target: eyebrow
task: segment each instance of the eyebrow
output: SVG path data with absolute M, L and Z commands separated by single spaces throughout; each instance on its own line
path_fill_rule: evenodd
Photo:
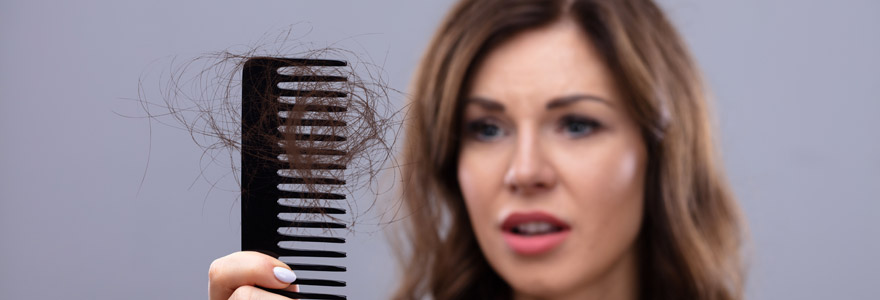
M 565 96 L 552 99 L 545 107 L 549 110 L 555 108 L 566 106 L 581 100 L 586 101 L 596 101 L 611 106 L 611 103 L 607 100 L 598 96 L 586 94 L 575 94 L 573 95 Z
M 571 95 L 554 98 L 546 104 L 546 109 L 549 110 L 570 105 L 578 101 L 596 101 L 610 106 L 611 105 L 609 101 L 601 97 L 588 94 L 574 94 Z M 480 106 L 487 110 L 491 111 L 504 112 L 504 105 L 494 100 L 482 97 L 471 97 L 466 100 L 468 104 L 472 103 Z

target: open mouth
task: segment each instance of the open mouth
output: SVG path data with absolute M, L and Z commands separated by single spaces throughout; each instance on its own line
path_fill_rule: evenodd
M 510 232 L 514 234 L 525 236 L 529 236 L 546 234 L 558 232 L 562 231 L 564 227 L 557 226 L 553 224 L 545 222 L 529 222 L 517 225 L 510 228 Z
M 515 252 L 521 255 L 537 255 L 549 252 L 564 242 L 570 232 L 571 226 L 550 214 L 539 212 L 531 212 L 529 213 L 514 213 L 508 216 L 501 225 L 502 234 L 507 245 Z

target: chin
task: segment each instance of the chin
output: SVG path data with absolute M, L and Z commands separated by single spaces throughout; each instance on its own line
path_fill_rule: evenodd
M 493 268 L 511 287 L 516 295 L 526 296 L 526 299 L 554 299 L 567 294 L 581 286 L 590 278 L 595 276 L 593 268 L 589 267 L 590 263 L 584 259 L 584 255 L 577 255 L 579 251 L 573 251 L 564 247 L 553 252 L 537 256 L 525 256 L 518 254 L 511 250 L 500 247 L 494 247 L 490 251 L 494 255 L 488 259 Z
M 546 276 L 550 274 L 539 274 L 538 273 L 521 275 L 520 274 L 508 276 L 512 278 L 506 280 L 510 283 L 515 295 L 528 298 L 545 299 L 552 299 L 559 298 L 564 295 L 575 289 L 578 285 L 574 282 L 574 278 L 565 276 Z M 506 279 L 508 277 L 501 276 Z
M 536 255 L 524 255 L 513 250 L 499 237 L 492 237 L 490 243 L 488 238 L 483 252 L 492 267 L 511 287 L 517 299 L 581 299 L 586 291 L 606 290 L 624 278 L 636 273 L 636 249 L 634 244 L 620 247 L 599 243 L 591 243 L 597 241 L 578 234 L 572 234 L 568 239 L 553 250 Z

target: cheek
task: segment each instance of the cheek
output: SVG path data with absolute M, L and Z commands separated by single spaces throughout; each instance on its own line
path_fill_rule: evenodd
M 624 135 L 618 135 L 599 140 L 595 143 L 578 147 L 560 147 L 556 155 L 562 159 L 557 164 L 562 180 L 576 198 L 588 200 L 585 202 L 618 202 L 635 198 L 641 200 L 645 174 L 646 152 L 640 141 L 636 138 L 630 138 Z
M 474 199 L 481 192 L 479 189 L 480 185 L 477 181 L 477 178 L 481 178 L 481 173 L 479 168 L 474 168 L 472 163 L 469 163 L 470 158 L 462 151 L 459 160 L 457 170 L 457 179 L 467 206 L 471 206 L 470 199 Z
M 641 224 L 643 209 L 645 166 L 646 156 L 641 147 L 621 143 L 616 145 L 612 144 L 581 151 L 577 159 L 571 158 L 561 171 L 565 174 L 566 186 L 574 199 L 580 199 L 574 203 L 577 213 L 581 216 L 579 227 L 583 229 L 582 233 L 587 237 L 586 241 L 591 248 L 603 243 L 611 247 L 610 251 L 620 251 L 632 242 Z
M 500 184 L 503 173 L 503 162 L 500 154 L 488 155 L 486 151 L 465 148 L 460 153 L 457 175 L 459 184 L 467 209 L 478 235 L 481 228 L 486 228 L 478 225 L 490 225 L 496 219 L 493 215 L 493 205 L 497 205 L 493 199 L 497 199 L 502 188 Z
M 597 156 L 595 160 L 590 162 L 591 168 L 580 168 L 585 172 L 584 177 L 590 178 L 589 182 L 596 183 L 591 188 L 601 189 L 614 195 L 626 196 L 628 194 L 631 196 L 641 190 L 643 178 L 642 158 L 636 150 L 629 149 L 609 150 L 603 155 Z
M 486 166 L 489 162 L 479 159 L 470 151 L 461 150 L 458 166 L 458 182 L 467 205 L 469 209 L 476 204 L 474 200 L 484 198 L 489 193 L 488 188 L 489 181 L 486 176 L 491 176 L 490 168 Z

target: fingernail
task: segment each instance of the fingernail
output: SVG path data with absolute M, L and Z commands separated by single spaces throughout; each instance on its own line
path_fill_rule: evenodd
M 279 280 L 286 283 L 291 283 L 295 281 L 297 277 L 293 271 L 286 268 L 280 267 L 275 267 L 273 270 L 275 277 Z

